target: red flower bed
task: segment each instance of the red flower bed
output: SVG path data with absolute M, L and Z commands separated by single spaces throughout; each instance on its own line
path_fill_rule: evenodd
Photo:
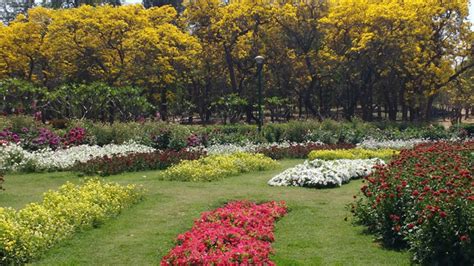
M 0 169 L 0 191 L 4 190 L 2 186 L 2 185 L 4 181 L 4 175 L 1 171 Z
M 168 253 L 161 261 L 161 265 L 275 265 L 268 257 L 272 251 L 271 244 L 274 240 L 273 232 L 274 222 L 279 218 L 285 216 L 287 209 L 285 202 L 270 202 L 258 205 L 247 201 L 238 201 L 227 204 L 223 207 L 210 212 L 203 213 L 200 219 L 195 221 L 193 228 L 189 231 L 177 237 L 177 246 Z
M 307 143 L 297 143 L 287 147 L 281 147 L 277 146 L 265 147 L 260 148 L 255 152 L 263 154 L 273 159 L 294 158 L 306 158 L 311 151 L 316 150 L 341 149 L 351 149 L 357 146 L 353 144 L 344 143 L 336 144 L 329 144 Z
M 363 196 L 351 207 L 358 221 L 368 226 L 370 230 L 379 235 L 385 244 L 394 247 L 409 247 L 414 255 L 414 260 L 423 264 L 474 265 L 474 196 L 473 191 L 474 183 L 473 179 L 474 161 L 474 142 L 463 143 L 446 143 L 440 142 L 432 144 L 422 144 L 410 150 L 403 150 L 397 159 L 391 162 L 385 167 L 381 167 L 373 174 L 366 178 L 366 184 L 361 188 Z
M 94 158 L 84 163 L 77 163 L 73 168 L 73 170 L 89 175 L 100 174 L 98 175 L 105 176 L 117 174 L 124 172 L 128 172 L 150 170 L 164 169 L 170 166 L 178 163 L 183 160 L 195 160 L 205 155 L 203 151 L 198 150 L 190 151 L 184 149 L 179 151 L 173 150 L 167 150 L 150 153 L 132 153 L 127 155 L 107 156 Z

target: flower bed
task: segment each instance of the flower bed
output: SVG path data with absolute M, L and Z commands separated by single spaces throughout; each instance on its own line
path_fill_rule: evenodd
M 0 252 L 2 265 L 17 264 L 23 264 L 37 257 L 60 241 L 71 236 L 78 230 L 97 226 L 105 220 L 118 214 L 123 209 L 139 201 L 143 197 L 134 185 L 122 186 L 117 184 L 105 183 L 95 180 L 89 180 L 81 186 L 77 186 L 70 183 L 65 184 L 57 191 L 50 191 L 44 194 L 43 203 L 32 203 L 18 211 L 11 208 L 0 208 Z
M 360 143 L 357 144 L 357 147 L 368 149 L 392 149 L 399 150 L 412 148 L 418 144 L 431 142 L 430 140 L 426 139 L 418 139 L 396 140 L 378 140 L 370 138 L 364 140 Z
M 294 158 L 306 158 L 309 153 L 314 150 L 321 150 L 344 149 L 348 149 L 355 148 L 355 145 L 351 144 L 344 143 L 340 144 L 326 144 L 319 142 L 308 142 L 304 143 L 290 143 L 290 145 L 282 146 L 284 145 L 268 145 L 257 149 L 256 152 L 261 153 L 273 159 Z
M 312 160 L 319 159 L 324 160 L 347 159 L 374 159 L 372 158 L 390 159 L 394 155 L 399 153 L 397 150 L 389 149 L 371 150 L 363 149 L 357 148 L 359 149 L 335 150 L 315 150 L 310 152 L 307 159 Z
M 384 164 L 382 160 L 378 159 L 354 160 L 341 159 L 341 160 L 326 161 L 317 159 L 312 161 L 307 161 L 292 168 L 288 169 L 269 180 L 268 184 L 272 186 L 290 186 L 311 187 L 318 188 L 339 186 L 350 181 L 351 179 L 360 178 L 370 174 L 374 166 Z
M 178 236 L 177 241 L 177 246 L 170 251 L 161 261 L 161 265 L 276 265 L 268 258 L 272 251 L 271 244 L 274 240 L 273 229 L 275 221 L 284 216 L 287 212 L 287 208 L 285 203 L 270 202 L 258 205 L 254 203 L 242 201 L 229 203 L 223 207 L 210 212 L 203 213 L 200 219 L 196 220 L 192 229 L 184 234 Z
M 292 142 L 270 143 L 255 144 L 248 142 L 241 145 L 235 144 L 215 144 L 208 147 L 187 148 L 191 150 L 196 149 L 203 149 L 210 155 L 215 155 L 230 154 L 239 152 L 256 153 L 261 153 L 273 159 L 294 158 L 306 158 L 309 152 L 313 150 L 336 149 L 349 149 L 357 147 L 352 144 L 343 143 L 341 144 L 325 144 L 321 142 L 306 142 L 300 143 Z
M 65 133 L 63 137 L 60 136 L 55 132 L 48 128 L 42 127 L 23 127 L 18 132 L 14 132 L 12 128 L 6 128 L 0 131 L 0 141 L 8 142 L 20 145 L 23 149 L 31 151 L 48 148 L 55 149 L 62 147 L 68 147 L 83 144 L 86 138 L 86 132 L 84 128 L 76 127 L 71 129 Z
M 441 143 L 423 144 L 409 150 L 402 151 L 398 158 L 366 178 L 367 182 L 361 189 L 363 196 L 353 204 L 353 210 L 357 221 L 365 225 L 382 239 L 385 244 L 392 247 L 409 247 L 413 253 L 415 261 L 424 264 L 455 265 L 472 265 L 474 261 L 474 247 L 473 243 L 474 231 L 474 195 L 472 189 L 474 185 L 472 172 L 474 168 L 474 142 L 460 143 Z
M 253 171 L 260 171 L 272 169 L 279 165 L 277 162 L 261 154 L 236 153 L 229 155 L 213 155 L 192 161 L 184 161 L 167 169 L 161 174 L 161 178 L 168 180 L 187 181 L 213 181 L 242 173 Z
M 198 150 L 189 151 L 184 149 L 179 151 L 172 150 L 158 151 L 150 153 L 132 153 L 124 155 L 118 155 L 106 156 L 94 158 L 85 162 L 78 162 L 73 168 L 73 170 L 89 175 L 98 174 L 102 176 L 112 175 L 124 172 L 151 170 L 164 169 L 170 166 L 178 163 L 184 160 L 196 160 L 205 155 L 205 152 Z
M 0 170 L 0 191 L 3 191 L 4 190 L 2 185 L 4 182 L 5 181 L 3 172 Z
M 102 147 L 98 146 L 81 145 L 65 149 L 60 149 L 56 150 L 46 149 L 33 152 L 28 151 L 15 144 L 9 143 L 5 143 L 0 146 L 0 169 L 16 171 L 41 171 L 68 170 L 72 168 L 77 162 L 84 163 L 94 158 L 98 157 L 118 155 L 124 155 L 132 153 L 151 153 L 157 151 L 153 148 L 135 143 L 130 143 L 119 145 L 110 144 Z

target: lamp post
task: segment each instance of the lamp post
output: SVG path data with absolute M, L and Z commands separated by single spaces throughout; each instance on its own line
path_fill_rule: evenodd
M 255 59 L 257 65 L 258 85 L 258 110 L 259 114 L 258 129 L 258 133 L 260 134 L 262 130 L 263 122 L 263 111 L 262 107 L 263 97 L 262 92 L 263 94 L 262 74 L 263 70 L 264 58 L 263 56 L 256 56 Z

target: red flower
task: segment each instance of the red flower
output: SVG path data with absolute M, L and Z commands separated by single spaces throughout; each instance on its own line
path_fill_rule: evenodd
M 442 210 L 439 214 L 441 218 L 443 218 L 447 217 L 447 213 L 443 211 Z

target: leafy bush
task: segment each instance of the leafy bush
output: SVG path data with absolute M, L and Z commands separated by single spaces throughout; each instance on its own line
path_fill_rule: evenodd
M 399 154 L 399 151 L 391 149 L 387 149 L 371 150 L 356 148 L 358 149 L 350 149 L 342 150 L 338 149 L 332 150 L 315 150 L 310 152 L 307 159 L 312 160 L 319 159 L 324 160 L 347 159 L 370 159 L 375 158 L 386 159 L 390 159 L 394 155 Z
M 71 237 L 76 231 L 92 227 L 96 227 L 109 218 L 117 215 L 125 208 L 137 202 L 143 197 L 134 185 L 123 186 L 111 183 L 103 183 L 97 180 L 90 180 L 79 186 L 68 183 L 59 188 L 59 190 L 46 192 L 42 203 L 32 203 L 18 211 L 11 208 L 0 208 L 0 252 L 2 259 L 1 264 L 22 264 L 38 257 L 45 251 L 64 239 Z
M 66 131 L 57 130 L 34 121 L 31 117 L 19 116 L 8 116 L 0 119 L 0 125 L 6 125 L 0 128 L 8 128 L 15 133 L 21 133 L 22 128 L 34 129 L 47 128 L 57 135 L 62 136 L 69 130 L 76 128 L 83 128 L 87 133 L 82 144 L 96 144 L 100 146 L 111 144 L 121 144 L 132 140 L 138 143 L 162 149 L 172 148 L 178 150 L 192 145 L 241 144 L 248 142 L 255 143 L 292 142 L 300 143 L 307 142 L 322 142 L 327 144 L 346 143 L 356 144 L 361 142 L 365 139 L 384 140 L 397 140 L 420 139 L 436 140 L 462 136 L 466 135 L 466 130 L 461 127 L 454 127 L 447 131 L 442 126 L 387 123 L 368 123 L 355 119 L 349 122 L 343 121 L 326 120 L 319 122 L 311 120 L 305 121 L 291 121 L 287 123 L 269 123 L 264 125 L 262 135 L 258 134 L 256 126 L 243 124 L 223 125 L 209 125 L 205 126 L 193 125 L 185 125 L 153 121 L 131 122 L 116 122 L 112 124 L 108 124 L 83 120 L 72 120 L 67 123 Z M 189 138 L 194 138 L 195 142 L 190 142 Z
M 160 151 L 149 153 L 132 153 L 124 155 L 118 155 L 106 156 L 94 158 L 85 162 L 78 162 L 73 168 L 73 170 L 89 175 L 100 174 L 98 175 L 105 176 L 112 175 L 124 172 L 151 170 L 164 169 L 170 166 L 178 163 L 184 160 L 195 160 L 205 155 L 205 153 L 199 150 L 188 151 L 185 149 L 179 151 L 169 150 Z
M 161 266 L 174 265 L 274 265 L 269 257 L 272 252 L 270 243 L 274 241 L 273 228 L 276 220 L 287 214 L 287 208 L 285 202 L 269 202 L 258 205 L 254 203 L 243 201 L 238 201 L 229 203 L 223 207 L 210 212 L 206 212 L 201 215 L 200 219 L 196 220 L 193 229 L 177 237 L 177 246 L 170 251 L 161 261 Z
M 229 155 L 213 155 L 192 161 L 184 161 L 167 169 L 161 174 L 161 178 L 168 180 L 187 181 L 213 181 L 242 173 L 253 171 L 261 171 L 275 168 L 278 164 L 277 162 L 261 154 L 236 153 Z
M 472 265 L 474 261 L 474 247 L 473 243 L 474 231 L 474 196 L 472 191 L 473 183 L 472 171 L 474 166 L 474 142 L 460 143 L 440 143 L 422 144 L 410 150 L 403 150 L 397 158 L 385 167 L 381 167 L 371 176 L 366 177 L 367 183 L 361 189 L 363 196 L 352 205 L 356 221 L 367 226 L 373 232 L 379 236 L 386 245 L 398 248 L 408 246 L 414 255 L 413 259 L 417 262 L 424 264 L 455 265 Z

